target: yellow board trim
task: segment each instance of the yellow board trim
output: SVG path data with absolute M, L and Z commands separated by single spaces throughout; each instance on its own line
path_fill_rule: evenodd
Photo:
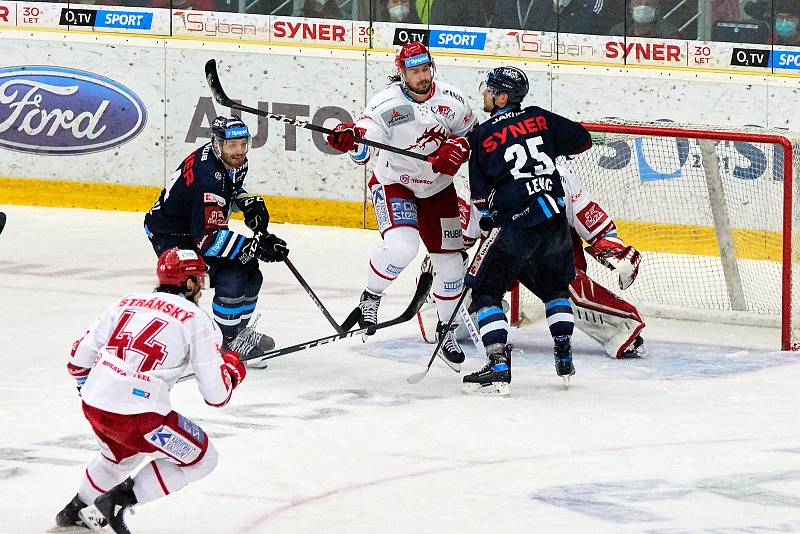
M 629 244 L 642 251 L 720 257 L 716 234 L 713 227 L 615 220 L 620 236 Z M 782 234 L 778 232 L 746 229 L 732 229 L 732 236 L 736 257 L 740 259 L 777 261 L 782 262 Z M 676 241 L 675 236 L 681 236 Z
M 149 210 L 161 192 L 161 187 L 114 184 L 98 184 L 72 181 L 0 178 L 0 204 L 10 204 L 49 207 L 60 207 L 120 211 L 143 212 Z M 370 203 L 277 196 L 265 196 L 272 221 L 302 224 L 356 228 L 377 228 L 375 216 Z
M 149 210 L 161 191 L 161 187 L 114 184 L 99 184 L 70 181 L 0 178 L 0 204 L 6 204 L 142 212 Z M 272 222 L 356 228 L 377 228 L 376 219 L 370 203 L 280 196 L 265 196 Z M 716 235 L 712 227 L 616 220 L 620 235 L 630 244 L 643 251 L 706 256 L 719 256 Z M 732 235 L 737 258 L 780 262 L 782 258 L 782 237 L 780 232 L 758 230 L 734 229 Z M 673 236 L 682 236 L 679 241 Z

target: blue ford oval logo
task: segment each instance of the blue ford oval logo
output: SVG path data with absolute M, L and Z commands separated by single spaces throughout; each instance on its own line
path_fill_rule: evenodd
M 134 92 L 111 79 L 92 73 L 75 69 L 45 66 L 23 66 L 0 69 L 0 147 L 18 151 L 40 154 L 67 155 L 85 154 L 109 149 L 127 142 L 138 134 L 146 124 L 147 114 L 144 104 Z

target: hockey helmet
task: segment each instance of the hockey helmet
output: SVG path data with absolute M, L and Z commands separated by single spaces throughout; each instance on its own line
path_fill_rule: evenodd
M 157 264 L 156 273 L 158 278 L 159 284 L 181 287 L 185 287 L 186 281 L 190 278 L 194 279 L 201 289 L 205 289 L 209 287 L 209 282 L 206 265 L 194 250 L 171 248 L 162 253 L 159 258 Z
M 488 72 L 484 81 L 484 85 L 496 94 L 505 92 L 508 96 L 509 104 L 513 106 L 519 106 L 529 90 L 529 84 L 528 79 L 523 71 L 515 67 L 504 66 L 495 68 Z
M 212 123 L 211 127 L 212 139 L 216 139 L 222 141 L 231 139 L 250 138 L 250 134 L 247 126 L 240 118 L 232 116 L 226 116 L 222 115 L 215 118 Z
M 395 58 L 395 64 L 398 69 L 403 69 L 430 63 L 433 68 L 433 61 L 427 48 L 421 42 L 413 41 L 402 45 Z

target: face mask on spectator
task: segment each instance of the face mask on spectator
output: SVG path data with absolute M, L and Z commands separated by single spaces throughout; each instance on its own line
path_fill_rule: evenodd
M 562 9 L 566 8 L 571 2 L 573 0 L 553 0 L 553 4 L 558 7 Z
M 397 22 L 402 21 L 409 15 L 410 9 L 407 5 L 399 4 L 388 9 L 388 11 L 391 21 Z
M 775 29 L 778 35 L 782 38 L 789 38 L 794 36 L 797 31 L 797 27 L 795 22 L 783 19 L 778 19 L 775 24 Z
M 633 7 L 632 12 L 633 20 L 638 23 L 651 23 L 655 18 L 655 9 L 649 6 L 645 5 L 640 5 Z

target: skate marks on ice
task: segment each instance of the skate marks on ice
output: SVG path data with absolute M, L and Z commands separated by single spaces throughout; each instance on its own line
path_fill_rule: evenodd
M 800 362 L 800 355 L 788 352 L 759 350 L 669 341 L 647 341 L 648 355 L 644 358 L 619 360 L 609 357 L 594 341 L 577 332 L 573 340 L 574 359 L 577 371 L 575 379 L 598 378 L 617 378 L 637 380 L 682 380 L 703 379 L 735 375 Z M 383 341 L 371 339 L 367 344 L 350 348 L 353 352 L 380 359 L 403 363 L 418 364 L 429 356 L 432 346 L 417 339 L 396 339 Z M 514 360 L 513 369 L 534 369 L 536 376 L 554 374 L 552 341 L 544 335 L 527 333 L 523 336 L 514 336 L 512 331 L 511 342 L 524 353 Z M 467 357 L 464 370 L 481 368 L 486 359 L 476 351 L 469 340 L 460 341 Z
M 421 395 L 411 392 L 381 390 L 377 391 L 354 388 L 324 389 L 297 392 L 292 399 L 281 402 L 267 402 L 247 403 L 226 407 L 225 412 L 212 417 L 192 417 L 193 421 L 200 425 L 209 437 L 216 440 L 231 437 L 249 436 L 253 432 L 277 430 L 294 426 L 301 428 L 304 423 L 356 414 L 360 412 L 369 413 L 375 408 L 404 406 L 417 401 L 441 398 L 434 395 Z M 54 439 L 10 447 L 0 448 L 0 481 L 15 478 L 29 474 L 31 470 L 47 466 L 78 466 L 86 463 L 87 453 L 96 450 L 96 438 L 88 433 L 65 435 Z

